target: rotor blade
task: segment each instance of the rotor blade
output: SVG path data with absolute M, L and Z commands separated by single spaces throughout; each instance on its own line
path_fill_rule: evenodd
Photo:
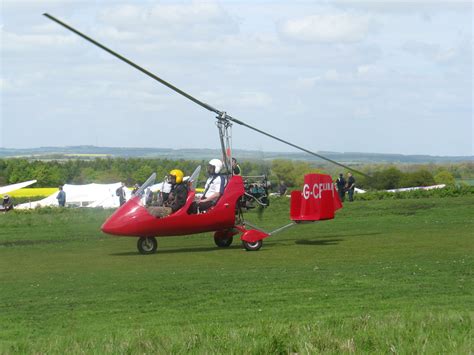
M 221 116 L 222 112 L 203 102 L 197 99 L 157 76 L 126 58 L 117 53 L 101 44 L 70 26 L 54 17 L 46 13 L 42 14 L 48 18 L 95 45 L 128 64 L 161 83 L 171 89 L 192 101 L 208 110 L 216 113 Z
M 251 126 L 239 120 L 234 118 L 228 115 L 226 117 L 233 122 L 246 127 L 269 137 L 279 141 L 295 148 L 322 159 L 349 170 L 367 177 L 371 177 L 370 176 L 362 172 L 350 167 L 325 157 L 321 155 L 308 150 L 304 148 L 282 139 L 268 133 L 257 128 Z
M 301 147 L 251 126 L 243 122 L 228 115 L 224 112 L 219 110 L 197 99 L 145 69 L 119 54 L 108 48 L 84 34 L 54 17 L 46 13 L 42 14 L 49 19 L 55 22 L 74 33 L 100 48 L 152 78 L 204 108 L 215 113 L 219 116 L 223 116 L 231 121 L 260 133 L 274 139 L 314 156 L 315 156 L 351 171 L 369 177 L 368 175 L 357 170 L 342 164 L 318 154 Z

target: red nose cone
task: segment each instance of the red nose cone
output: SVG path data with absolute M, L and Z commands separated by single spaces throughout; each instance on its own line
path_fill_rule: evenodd
M 121 229 L 121 225 L 120 220 L 117 216 L 115 212 L 114 214 L 107 219 L 103 224 L 101 227 L 102 232 L 109 234 L 115 235 L 119 235 L 118 233 Z
M 139 198 L 135 197 L 127 202 L 113 213 L 104 223 L 100 229 L 105 233 L 115 235 L 135 236 L 139 234 L 140 225 L 143 218 L 149 216 L 144 207 L 139 204 Z

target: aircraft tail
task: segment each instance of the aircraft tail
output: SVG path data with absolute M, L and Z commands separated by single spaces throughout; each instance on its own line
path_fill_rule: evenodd
M 304 180 L 303 191 L 292 191 L 291 198 L 290 219 L 296 222 L 334 219 L 335 211 L 343 207 L 333 182 L 331 176 L 323 174 L 306 174 Z

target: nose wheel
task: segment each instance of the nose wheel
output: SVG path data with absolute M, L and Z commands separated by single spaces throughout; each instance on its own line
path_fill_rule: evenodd
M 146 255 L 155 253 L 157 249 L 157 241 L 155 237 L 140 237 L 138 240 L 137 245 L 138 251 L 142 254 Z

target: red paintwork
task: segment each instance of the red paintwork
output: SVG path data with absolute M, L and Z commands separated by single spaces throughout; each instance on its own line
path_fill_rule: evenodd
M 198 214 L 188 214 L 188 209 L 194 200 L 194 192 L 189 192 L 186 205 L 178 211 L 171 215 L 163 218 L 157 218 L 149 214 L 145 207 L 140 202 L 140 198 L 137 196 L 128 201 L 122 206 L 110 217 L 106 221 L 101 228 L 104 233 L 115 235 L 140 237 L 185 235 L 213 231 L 223 230 L 233 228 L 235 224 L 235 209 L 237 201 L 244 193 L 243 179 L 239 176 L 233 176 L 228 183 L 224 193 L 216 205 L 206 213 Z
M 335 211 L 342 207 L 342 205 L 337 192 L 330 176 L 322 174 L 310 174 L 305 175 L 303 191 L 293 191 L 291 195 L 291 201 L 290 216 L 292 221 L 314 221 L 334 218 Z

